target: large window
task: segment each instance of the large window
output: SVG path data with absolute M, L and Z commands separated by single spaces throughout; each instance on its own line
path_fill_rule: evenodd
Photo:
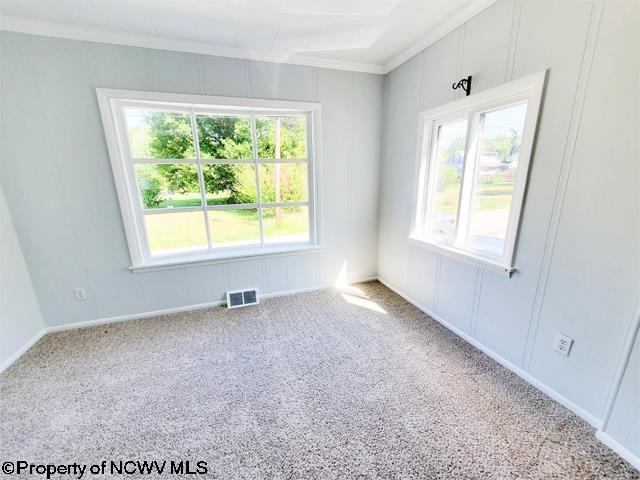
M 314 213 L 313 130 L 318 105 L 293 102 L 278 102 L 122 91 L 99 90 L 98 93 L 118 191 L 134 267 L 170 262 L 186 258 L 190 260 L 275 252 L 312 245 L 317 241 Z
M 513 261 L 520 218 L 545 74 L 543 72 L 453 102 L 421 114 L 421 142 L 415 214 L 411 238 L 447 254 L 499 271 L 509 273 L 514 270 Z

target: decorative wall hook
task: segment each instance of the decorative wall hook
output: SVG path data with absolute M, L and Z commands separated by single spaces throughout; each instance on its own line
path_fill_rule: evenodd
M 471 75 L 455 83 L 451 86 L 454 90 L 460 88 L 461 88 L 466 92 L 466 96 L 469 96 L 471 92 L 471 87 L 472 77 Z

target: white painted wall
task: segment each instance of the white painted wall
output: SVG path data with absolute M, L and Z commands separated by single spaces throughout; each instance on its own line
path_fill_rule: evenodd
M 640 3 L 633 1 L 575 1 L 501 0 L 386 76 L 379 247 L 379 277 L 497 357 L 515 367 L 598 426 L 601 422 L 633 316 L 635 302 L 640 290 L 640 166 L 639 139 Z M 518 272 L 508 279 L 408 243 L 416 143 L 418 112 L 451 101 L 460 94 L 451 89 L 452 82 L 472 73 L 475 92 L 545 69 L 550 68 L 515 263 Z M 552 342 L 557 331 L 576 339 L 571 355 L 567 358 L 552 351 Z M 629 423 L 638 410 L 625 414 Z
M 44 326 L 39 306 L 27 268 L 24 256 L 14 228 L 13 220 L 5 199 L 4 193 L 0 187 L 0 373 L 21 354 L 42 334 Z
M 47 325 L 51 326 L 218 301 L 222 299 L 224 290 L 257 285 L 264 294 L 333 284 L 342 275 L 349 281 L 375 276 L 377 267 L 378 197 L 383 76 L 119 46 L 1 32 L 2 113 L 2 168 L 1 177 Z M 101 87 L 320 102 L 322 106 L 322 191 L 320 196 L 326 249 L 320 252 L 134 274 L 128 271 L 130 263 L 94 88 Z M 73 287 L 86 287 L 90 298 L 84 302 L 74 301 Z

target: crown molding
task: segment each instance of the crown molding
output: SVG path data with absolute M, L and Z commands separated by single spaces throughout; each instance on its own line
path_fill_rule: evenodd
M 478 14 L 498 1 L 499 0 L 477 0 L 448 18 L 434 30 L 413 44 L 384 65 L 383 70 L 385 74 L 390 72 L 408 60 L 462 25 Z
M 77 40 L 172 51 L 194 53 L 207 55 L 286 64 L 377 74 L 387 74 L 411 58 L 439 40 L 499 0 L 475 0 L 475 1 L 447 19 L 434 30 L 420 39 L 384 65 L 334 60 L 297 54 L 282 54 L 271 52 L 231 47 L 216 46 L 198 42 L 192 42 L 159 37 L 151 35 L 142 35 L 101 28 L 97 28 L 4 15 L 0 17 L 0 30 Z
M 60 38 L 146 48 L 173 51 L 268 62 L 298 65 L 376 74 L 385 74 L 382 65 L 340 61 L 296 54 L 286 54 L 230 47 L 216 46 L 198 42 L 192 42 L 146 35 L 135 34 L 100 28 L 87 27 L 62 23 L 7 16 L 0 16 L 0 30 Z

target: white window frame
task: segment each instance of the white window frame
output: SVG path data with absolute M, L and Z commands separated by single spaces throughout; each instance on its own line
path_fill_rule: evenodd
M 198 95 L 97 88 L 96 93 L 102 118 L 103 125 L 131 259 L 131 271 L 141 271 L 192 263 L 219 261 L 263 255 L 277 255 L 313 251 L 321 248 L 318 201 L 319 187 L 318 169 L 319 159 L 320 118 L 321 108 L 319 103 Z M 307 139 L 307 159 L 258 159 L 254 135 L 254 158 L 249 160 L 232 160 L 202 159 L 197 152 L 195 161 L 200 172 L 203 163 L 249 163 L 255 165 L 257 178 L 257 166 L 262 163 L 286 163 L 303 160 L 307 162 L 308 180 L 308 198 L 306 202 L 280 203 L 264 203 L 258 198 L 258 203 L 245 205 L 239 208 L 278 207 L 307 206 L 309 213 L 309 240 L 300 242 L 265 243 L 260 221 L 260 243 L 256 245 L 211 247 L 211 241 L 206 249 L 192 252 L 161 255 L 152 255 L 147 242 L 143 208 L 136 180 L 133 161 L 129 151 L 128 137 L 123 112 L 125 106 L 164 108 L 190 113 L 194 135 L 194 144 L 198 142 L 197 130 L 193 124 L 193 112 L 248 115 L 255 123 L 255 117 L 263 115 L 302 115 L 306 117 Z M 226 208 L 208 207 L 204 201 L 203 206 L 195 208 L 208 216 L 207 211 Z M 153 163 L 167 163 L 169 159 L 147 159 Z M 173 208 L 172 211 L 190 211 L 194 208 Z M 210 235 L 207 224 L 205 226 L 208 240 Z M 184 162 L 184 160 L 171 160 L 171 163 Z M 146 159 L 135 159 L 138 163 Z
M 521 215 L 527 186 L 528 177 L 546 76 L 545 70 L 420 113 L 419 118 L 418 146 L 412 220 L 409 241 L 447 256 L 508 276 L 515 270 L 514 261 Z M 527 109 L 520 149 L 503 255 L 499 256 L 464 244 L 460 240 L 468 218 L 471 190 L 478 159 L 477 152 L 478 135 L 482 132 L 477 123 L 481 113 L 527 101 Z M 465 161 L 462 174 L 460 203 L 457 215 L 456 234 L 454 240 L 431 234 L 428 230 L 434 196 L 432 192 L 436 167 L 431 164 L 436 144 L 437 126 L 444 122 L 465 118 L 468 123 L 464 157 Z

